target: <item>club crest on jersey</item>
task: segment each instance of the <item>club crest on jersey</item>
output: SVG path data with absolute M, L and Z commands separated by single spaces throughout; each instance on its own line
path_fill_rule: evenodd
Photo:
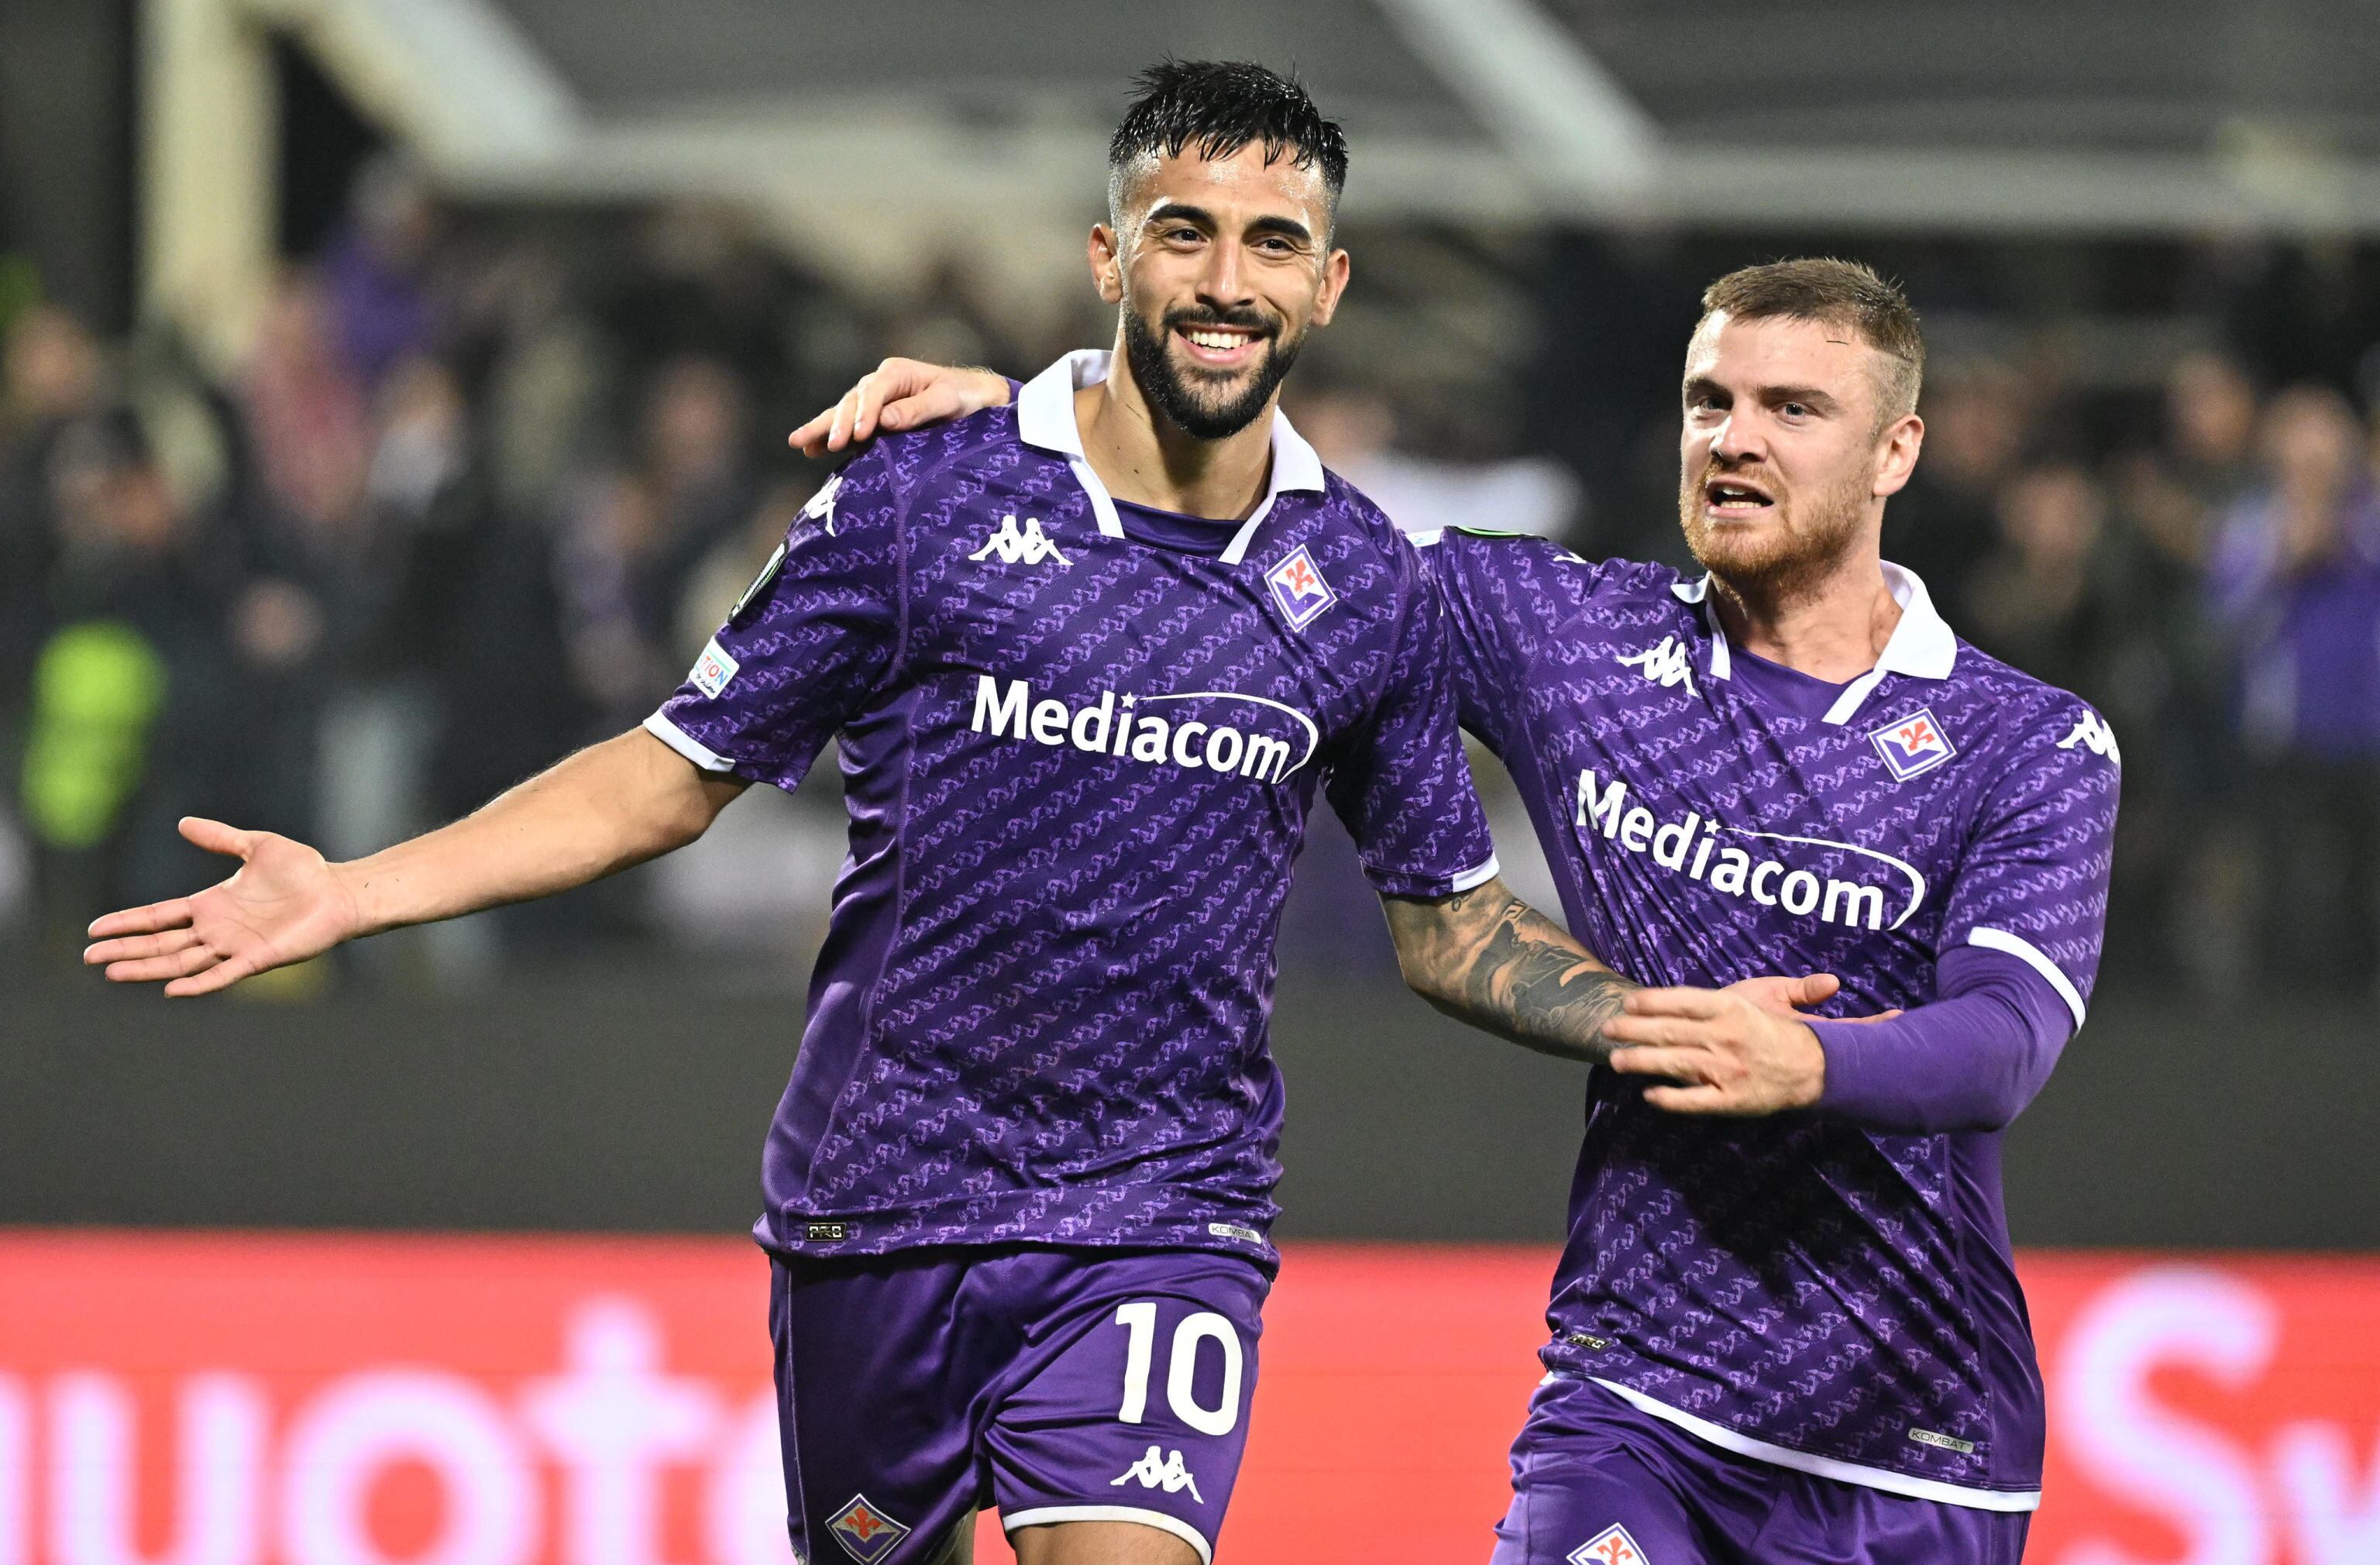
M 1868 737 L 1897 781 L 1909 781 L 1952 758 L 1956 752 L 1931 710 L 1921 710 L 1873 732 Z
M 707 644 L 690 673 L 690 682 L 707 697 L 717 699 L 739 671 L 740 664 L 721 648 L 714 638 Z
M 1302 544 L 1266 572 L 1266 580 L 1276 601 L 1293 629 L 1301 630 L 1336 602 L 1336 595 L 1317 568 L 1306 547 Z
M 862 1565 L 878 1565 L 912 1530 L 890 1518 L 860 1494 L 856 1497 L 828 1523 L 828 1529 L 845 1551 Z
M 1565 1557 L 1569 1565 L 1652 1565 L 1623 1526 L 1613 1524 Z

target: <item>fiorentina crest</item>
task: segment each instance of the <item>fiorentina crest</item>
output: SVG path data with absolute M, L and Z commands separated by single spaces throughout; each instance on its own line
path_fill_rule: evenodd
M 1318 571 L 1305 546 L 1301 545 L 1266 572 L 1266 579 L 1276 601 L 1293 629 L 1301 630 L 1336 601 L 1336 595 Z
M 850 1502 L 828 1523 L 829 1530 L 847 1553 L 863 1565 L 874 1565 L 888 1555 L 911 1530 L 889 1518 L 862 1495 L 856 1495 Z
M 1929 709 L 1895 721 L 1869 735 L 1878 754 L 1898 781 L 1904 782 L 1931 770 L 1954 757 L 1956 751 Z
M 1651 1565 L 1624 1527 L 1613 1524 L 1566 1557 L 1569 1565 Z

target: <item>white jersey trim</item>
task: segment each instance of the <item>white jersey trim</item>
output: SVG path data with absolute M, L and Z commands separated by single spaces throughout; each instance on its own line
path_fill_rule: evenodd
M 1450 884 L 1450 895 L 1472 891 L 1496 878 L 1500 872 L 1498 857 L 1492 855 L 1480 866 L 1453 877 Z
M 717 754 L 686 733 L 662 712 L 657 710 L 644 720 L 642 727 L 683 757 L 706 770 L 716 773 L 726 773 L 732 770 L 734 761 Z
M 2039 1490 L 2010 1492 L 1973 1488 L 1921 1478 L 1803 1452 L 1750 1438 L 1664 1404 L 1632 1389 L 1600 1377 L 1587 1377 L 1593 1383 L 1612 1392 L 1641 1411 L 1673 1425 L 1714 1446 L 1742 1456 L 1818 1476 L 1915 1498 L 1997 1512 L 2031 1512 L 2038 1508 L 2041 1497 Z
M 1203 1565 L 1212 1565 L 1212 1549 L 1208 1540 L 1191 1525 L 1165 1513 L 1135 1507 L 1112 1505 L 1078 1505 L 1037 1508 L 1002 1515 L 1002 1531 L 1011 1533 L 1026 1526 L 1086 1521 L 1113 1521 L 1142 1523 L 1188 1542 L 1196 1552 Z
M 1999 951 L 2018 957 L 2036 970 L 2064 1001 L 2073 1015 L 2076 1030 L 2080 1030 L 2085 1020 L 2085 1004 L 2078 989 L 2058 965 L 2045 952 L 2022 937 L 1994 928 L 1979 927 L 1969 931 L 1967 944 Z
M 1026 443 L 1063 457 L 1090 503 L 1101 535 L 1114 539 L 1125 537 L 1111 494 L 1088 462 L 1075 411 L 1074 393 L 1108 380 L 1114 363 L 1108 350 L 1079 350 L 1067 354 L 1023 386 L 1017 397 L 1018 436 Z M 1328 481 L 1319 456 L 1276 408 L 1271 428 L 1271 462 L 1267 493 L 1258 507 L 1239 528 L 1219 558 L 1226 565 L 1242 564 L 1255 535 L 1282 492 L 1289 491 L 1324 491 Z

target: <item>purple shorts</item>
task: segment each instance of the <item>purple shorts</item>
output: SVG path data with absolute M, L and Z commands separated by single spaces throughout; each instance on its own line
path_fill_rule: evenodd
M 1514 1498 L 1498 1534 L 1491 1565 L 2018 1565 L 2031 1514 L 1994 1511 L 1906 1497 L 1734 1455 L 1647 1413 L 1588 1379 L 1556 1375 L 1538 1387 L 1511 1456 Z
M 1208 1561 L 1242 1460 L 1268 1274 L 1247 1259 L 1210 1253 L 1003 1249 L 939 1250 L 837 1259 L 773 1256 L 771 1321 L 792 1547 L 808 1565 L 901 1565 L 928 1559 L 982 1503 L 996 1503 L 1007 1529 L 1070 1521 L 1119 1520 L 1148 1524 L 1185 1540 Z

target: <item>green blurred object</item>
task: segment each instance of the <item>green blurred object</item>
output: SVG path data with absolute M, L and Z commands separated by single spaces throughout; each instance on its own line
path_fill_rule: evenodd
M 4 334 L 18 317 L 40 304 L 43 297 L 38 270 L 30 258 L 19 252 L 0 251 L 0 334 Z
M 67 850 L 88 848 L 104 841 L 144 779 L 150 728 L 164 700 L 169 674 L 162 659 L 142 635 L 118 621 L 93 621 L 67 625 L 45 643 L 35 669 L 22 786 L 25 821 L 44 846 Z

